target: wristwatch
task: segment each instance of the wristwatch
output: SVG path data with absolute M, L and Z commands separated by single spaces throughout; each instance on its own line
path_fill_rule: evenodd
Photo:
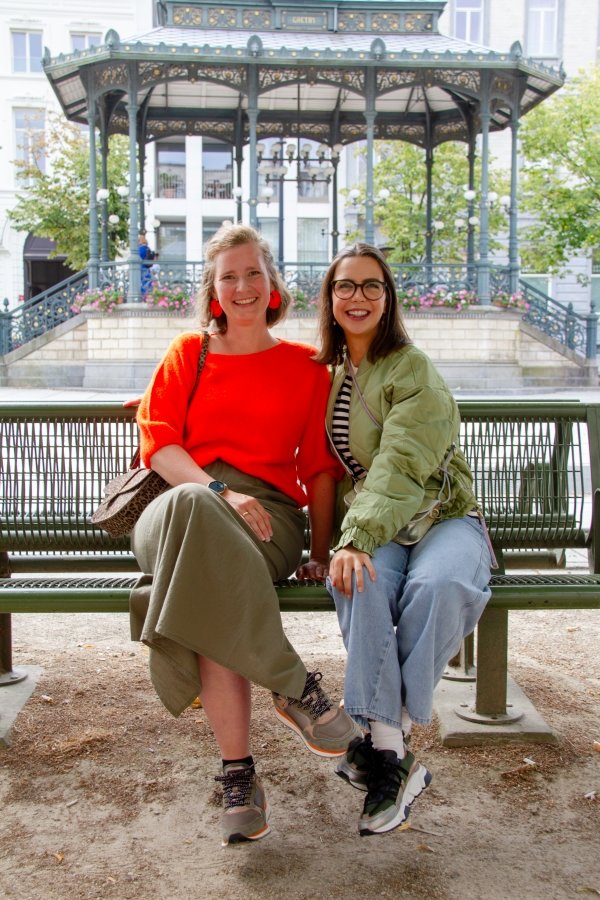
M 228 488 L 227 484 L 219 480 L 214 480 L 207 484 L 207 488 L 218 494 L 222 495 Z

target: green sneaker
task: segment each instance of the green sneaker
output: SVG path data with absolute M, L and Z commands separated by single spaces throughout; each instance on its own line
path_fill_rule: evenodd
M 367 732 L 363 738 L 355 738 L 350 744 L 347 752 L 336 768 L 336 774 L 345 780 L 353 787 L 362 791 L 367 791 L 367 786 L 369 768 L 373 758 L 374 749 L 372 745 L 371 733 Z M 405 745 L 408 749 L 410 734 L 404 737 Z
M 409 751 L 401 761 L 393 750 L 374 750 L 372 763 L 367 778 L 368 791 L 358 826 L 360 835 L 363 836 L 388 832 L 400 826 L 407 820 L 413 802 L 430 784 L 432 776 L 424 766 L 416 761 L 414 755 Z
M 281 722 L 298 734 L 309 750 L 322 757 L 338 757 L 344 755 L 351 741 L 363 733 L 343 708 L 337 707 L 335 715 L 326 722 L 321 721 L 322 716 L 334 707 L 320 685 L 322 676 L 320 672 L 308 673 L 303 694 L 300 699 L 290 698 L 276 693 L 272 694 L 276 716 Z
M 255 772 L 254 766 L 237 763 L 225 765 L 223 774 L 216 776 L 215 781 L 223 783 L 222 846 L 232 843 L 257 840 L 269 834 L 270 830 L 268 823 L 270 808 L 262 785 Z

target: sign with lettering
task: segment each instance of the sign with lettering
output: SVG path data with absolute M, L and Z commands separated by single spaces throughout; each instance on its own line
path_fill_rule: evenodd
M 327 29 L 327 12 L 299 12 L 284 10 L 282 11 L 281 26 L 284 29 L 314 31 Z

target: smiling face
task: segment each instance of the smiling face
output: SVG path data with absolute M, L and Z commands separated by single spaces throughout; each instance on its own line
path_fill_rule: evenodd
M 265 324 L 271 286 L 267 268 L 261 250 L 256 243 L 246 243 L 224 250 L 215 257 L 214 282 L 214 295 L 221 305 L 229 325 L 259 322 Z
M 332 286 L 331 296 L 333 316 L 343 330 L 350 350 L 353 343 L 368 347 L 377 333 L 380 321 L 384 313 L 387 295 L 385 289 L 378 300 L 367 300 L 359 287 L 350 299 L 339 299 Z M 377 260 L 369 256 L 349 256 L 341 259 L 335 269 L 333 281 L 348 280 L 360 285 L 370 281 L 384 282 L 384 273 Z M 377 290 L 373 289 L 373 295 Z

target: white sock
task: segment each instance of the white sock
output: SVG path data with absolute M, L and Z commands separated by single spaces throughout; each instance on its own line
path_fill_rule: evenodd
M 379 721 L 373 720 L 369 721 L 373 747 L 380 750 L 392 750 L 396 752 L 398 759 L 402 759 L 406 754 L 402 730 Z
M 406 707 L 402 707 L 401 715 L 401 719 L 402 729 L 404 736 L 407 737 L 411 734 L 412 723 L 408 711 Z

